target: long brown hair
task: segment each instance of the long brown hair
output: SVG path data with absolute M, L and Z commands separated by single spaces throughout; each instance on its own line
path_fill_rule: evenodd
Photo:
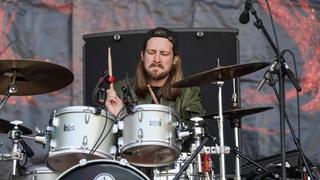
M 171 69 L 169 73 L 169 76 L 163 87 L 160 88 L 159 95 L 164 98 L 170 100 L 174 100 L 181 94 L 181 90 L 179 88 L 175 88 L 171 87 L 172 84 L 183 79 L 183 74 L 182 70 L 181 59 L 177 52 L 174 53 L 174 59 L 176 55 L 177 56 L 177 60 L 175 64 L 173 64 Z M 148 93 L 148 86 L 147 88 L 148 80 L 148 76 L 144 67 L 143 61 L 140 59 L 137 66 L 136 74 L 134 82 L 135 90 L 138 96 L 144 98 L 145 98 Z

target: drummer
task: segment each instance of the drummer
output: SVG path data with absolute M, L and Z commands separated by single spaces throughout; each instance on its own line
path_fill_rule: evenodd
M 200 93 L 200 87 L 176 88 L 171 87 L 171 85 L 183 79 L 183 75 L 180 55 L 177 51 L 177 41 L 176 34 L 172 31 L 166 28 L 158 27 L 148 31 L 145 37 L 144 43 L 140 54 L 140 58 L 137 66 L 135 78 L 130 81 L 138 97 L 138 104 L 152 104 L 157 103 L 174 108 L 184 123 L 193 115 L 199 115 L 203 114 L 203 105 Z M 124 104 L 121 99 L 121 88 L 124 84 L 125 80 L 115 82 L 114 88 L 107 89 L 107 98 L 105 102 L 105 105 L 109 112 L 116 116 L 119 116 L 124 108 Z M 148 85 L 150 86 L 156 98 L 152 98 Z

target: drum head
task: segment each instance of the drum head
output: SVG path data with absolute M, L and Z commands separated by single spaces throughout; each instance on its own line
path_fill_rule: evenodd
M 158 145 L 139 145 L 141 146 L 137 146 L 126 149 L 122 154 L 123 158 L 128 160 L 131 164 L 138 166 L 149 167 L 153 167 L 164 166 L 170 164 L 176 160 L 178 155 L 178 150 L 171 147 Z
M 141 180 L 148 180 L 149 178 L 137 169 L 128 164 L 128 162 L 124 160 L 125 161 L 119 161 L 121 162 L 110 160 L 91 160 L 93 161 L 89 161 L 84 165 L 77 165 L 71 168 L 62 174 L 56 179 L 61 180 L 70 180 L 81 179 L 104 180 L 116 180 L 120 179 Z
M 83 159 L 93 160 L 96 159 L 102 159 L 102 157 L 89 154 L 89 152 L 85 153 L 76 153 L 76 150 L 72 151 L 74 152 L 66 152 L 68 153 L 59 152 L 59 154 L 51 156 L 47 159 L 47 166 L 52 170 L 56 172 L 63 172 L 68 169 L 79 163 L 80 160 Z

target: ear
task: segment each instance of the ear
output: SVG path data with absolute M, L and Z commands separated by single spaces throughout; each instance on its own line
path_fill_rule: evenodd
M 140 57 L 143 62 L 143 59 L 144 51 L 141 51 L 140 53 Z
M 173 59 L 173 64 L 176 64 L 178 62 L 179 58 L 178 54 L 177 56 L 176 54 Z

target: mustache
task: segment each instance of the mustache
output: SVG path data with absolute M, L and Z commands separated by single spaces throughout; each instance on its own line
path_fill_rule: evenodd
M 149 68 L 154 67 L 158 67 L 164 69 L 163 65 L 161 64 L 152 63 L 149 67 Z

